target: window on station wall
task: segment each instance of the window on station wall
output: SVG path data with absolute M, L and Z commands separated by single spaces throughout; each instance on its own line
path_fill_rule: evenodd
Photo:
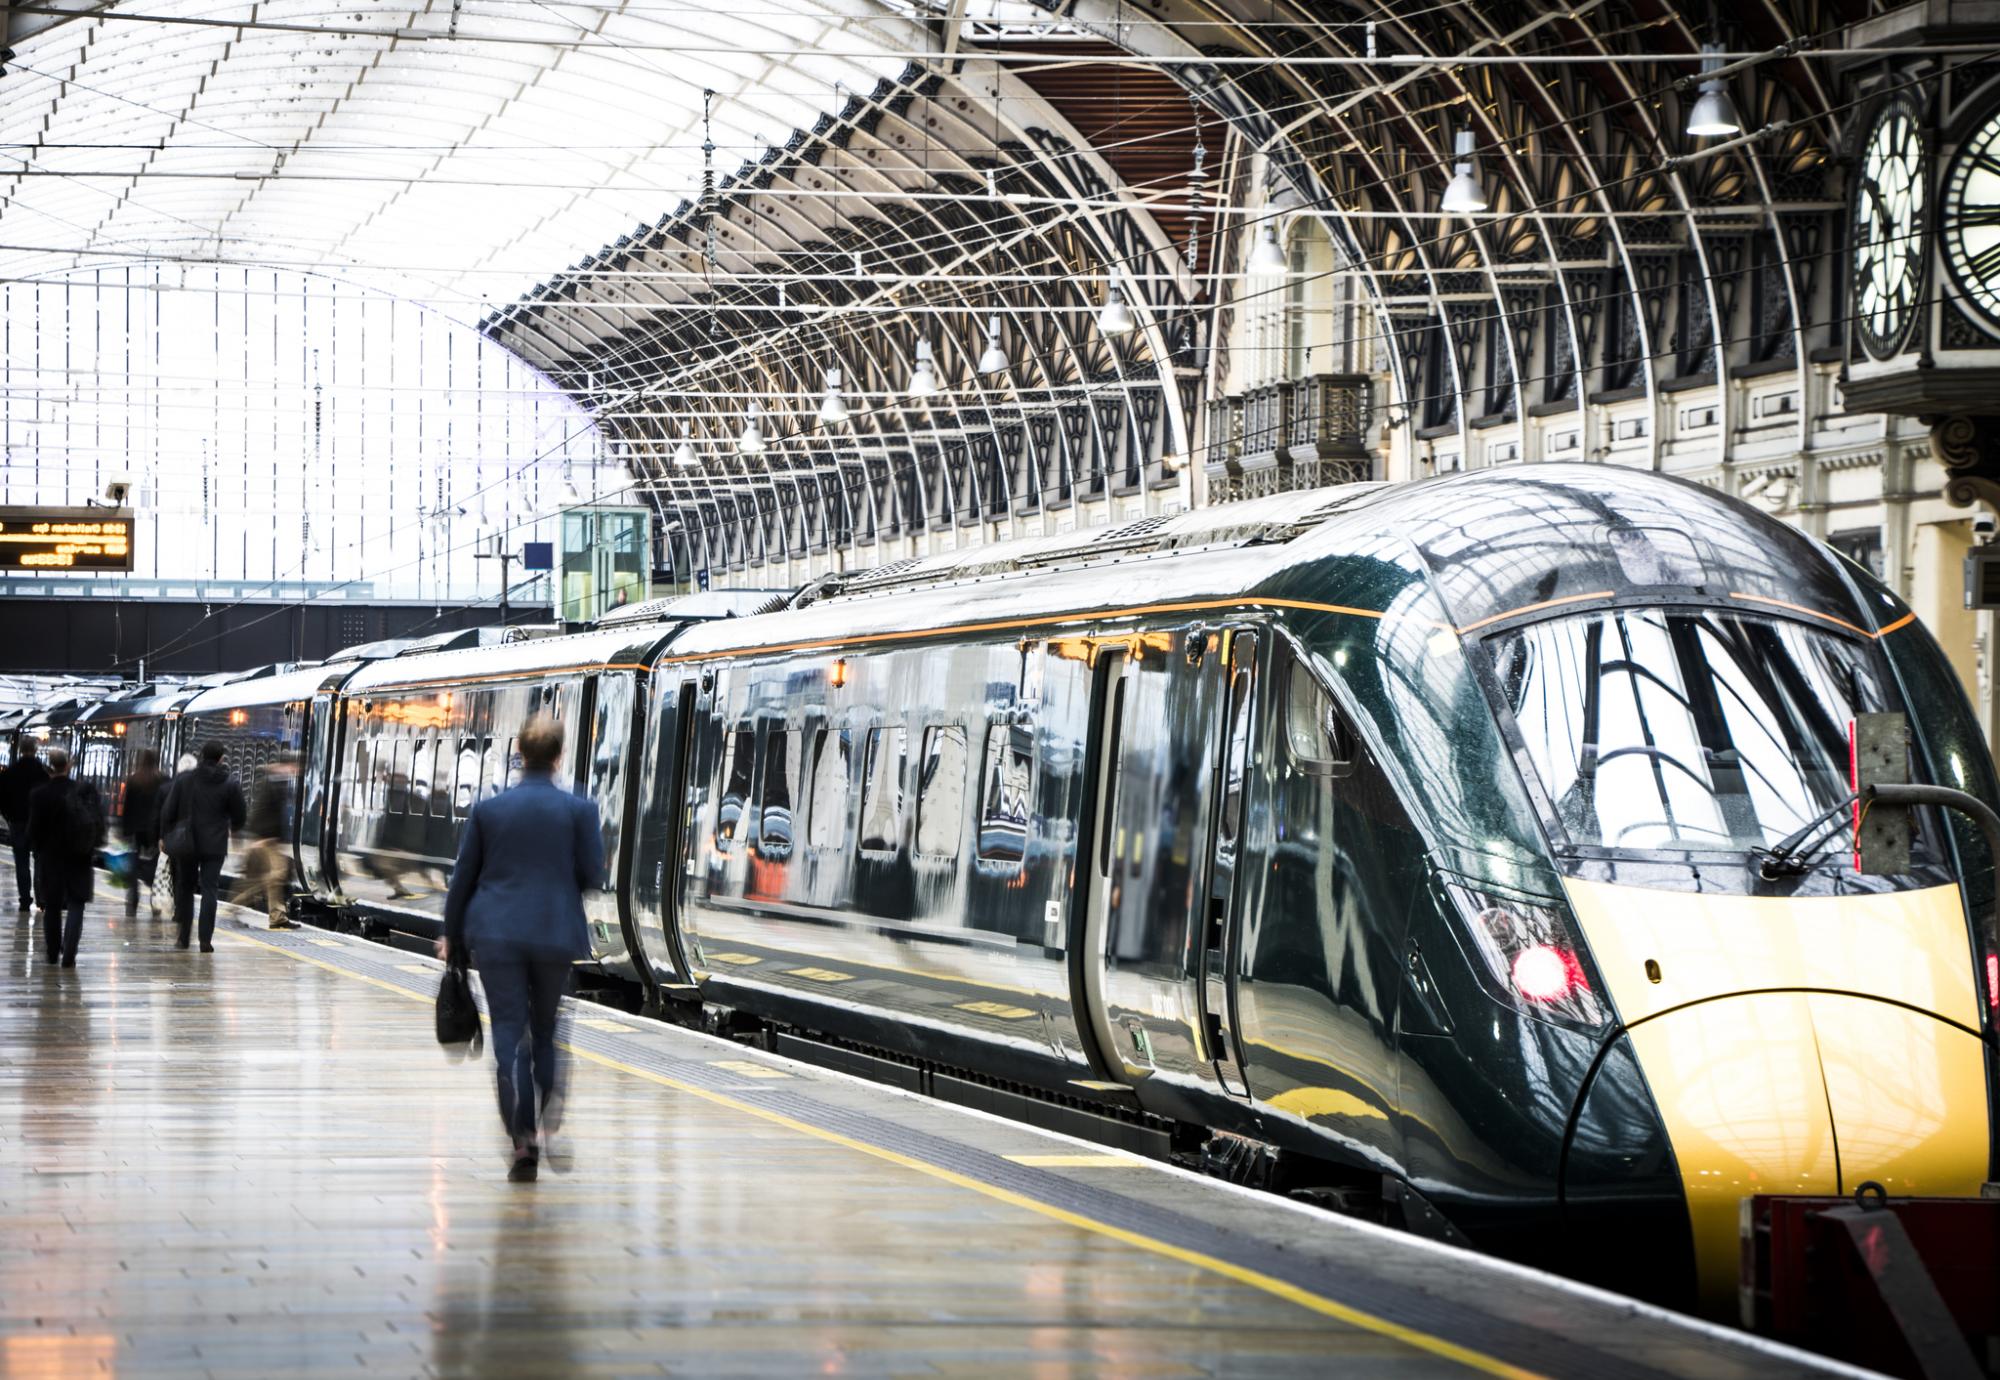
M 1879 579 L 1884 578 L 1886 566 L 1882 530 L 1879 526 L 1853 529 L 1830 534 L 1827 538 L 1828 544 Z
M 1284 323 L 1283 376 L 1292 380 L 1345 369 L 1345 363 L 1337 357 L 1337 288 L 1352 281 L 1335 275 L 1334 247 L 1318 220 L 1301 216 L 1293 221 L 1286 248 L 1290 268 L 1284 292 Z
M 916 853 L 929 856 L 948 856 L 958 852 L 966 810 L 967 745 L 965 728 L 957 725 L 935 725 L 925 729 L 917 808 Z
M 845 845 L 850 801 L 851 735 L 846 729 L 822 728 L 815 735 L 810 766 L 810 787 L 806 840 L 810 848 L 837 849 Z
M 1034 761 L 1034 740 L 1031 726 L 995 723 L 988 728 L 984 760 L 984 772 L 976 852 L 981 860 L 1004 863 L 1020 863 L 1025 856 L 1031 810 Z
M 735 847 L 742 833 L 745 813 L 750 801 L 755 751 L 755 730 L 745 723 L 726 734 L 721 775 L 722 785 L 717 816 L 716 841 L 718 847 L 727 850 Z
M 800 754 L 801 732 L 774 726 L 767 732 L 765 759 L 758 805 L 758 846 L 760 850 L 782 854 L 789 853 L 794 837 L 793 811 Z
M 900 726 L 871 729 L 867 734 L 864 758 L 861 847 L 865 851 L 893 851 L 899 847 L 902 815 L 904 770 L 907 751 L 907 730 Z

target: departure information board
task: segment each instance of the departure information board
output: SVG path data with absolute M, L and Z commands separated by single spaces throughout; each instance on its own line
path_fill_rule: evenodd
M 57 572 L 69 570 L 128 571 L 133 569 L 132 539 L 134 523 L 129 511 L 101 508 L 34 508 L 0 507 L 0 571 Z

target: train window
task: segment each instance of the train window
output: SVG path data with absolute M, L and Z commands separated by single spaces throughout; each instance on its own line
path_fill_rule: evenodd
M 919 779 L 915 852 L 922 855 L 947 856 L 957 853 L 966 811 L 965 789 L 968 758 L 965 728 L 955 725 L 938 725 L 925 729 L 921 775 Z
M 767 847 L 773 851 L 788 852 L 793 841 L 792 812 L 801 735 L 799 731 L 772 727 L 767 736 L 758 812 L 758 843 L 761 850 Z
M 836 849 L 845 845 L 850 793 L 851 765 L 851 744 L 849 731 L 823 728 L 816 735 L 811 762 L 811 790 L 808 809 L 807 841 L 810 847 Z
M 1250 732 L 1252 676 L 1248 667 L 1241 667 L 1231 677 L 1229 699 L 1229 734 L 1220 825 L 1221 843 L 1232 848 L 1240 830 Z
M 501 791 L 506 774 L 506 755 L 509 749 L 510 740 L 488 736 L 483 739 L 482 753 L 483 757 L 480 773 L 480 798 L 489 798 Z
M 510 789 L 519 784 L 522 778 L 523 764 L 518 748 L 518 738 L 510 737 L 506 741 L 505 758 L 506 762 L 505 781 L 506 788 Z
M 460 739 L 456 765 L 456 781 L 453 793 L 453 810 L 456 818 L 462 819 L 469 813 L 474 802 L 478 799 L 480 770 L 482 759 L 479 739 L 468 737 Z
M 1032 729 L 1023 726 L 996 723 L 988 728 L 977 849 L 977 857 L 989 861 L 1019 863 L 1025 856 L 1031 801 L 1034 756 Z
M 869 851 L 893 851 L 899 846 L 903 800 L 904 763 L 907 751 L 907 730 L 899 727 L 870 729 L 866 742 L 860 848 Z
M 1293 762 L 1299 769 L 1317 774 L 1346 775 L 1353 771 L 1357 752 L 1357 739 L 1346 717 L 1318 679 L 1298 660 L 1287 656 L 1285 716 L 1286 740 Z
M 393 754 L 387 790 L 386 812 L 399 814 L 408 812 L 408 801 L 412 744 L 407 738 L 399 738 L 393 742 Z
M 427 738 L 419 738 L 413 743 L 407 780 L 407 813 L 418 816 L 427 815 L 431 772 L 432 742 Z
M 452 812 L 453 780 L 456 764 L 453 739 L 442 735 L 433 743 L 432 774 L 429 784 L 430 812 L 436 818 L 450 818 Z
M 750 796 L 755 746 L 754 728 L 742 724 L 725 737 L 722 775 L 723 785 L 718 812 L 716 835 L 718 847 L 726 850 L 734 847 L 740 836 L 743 813 Z

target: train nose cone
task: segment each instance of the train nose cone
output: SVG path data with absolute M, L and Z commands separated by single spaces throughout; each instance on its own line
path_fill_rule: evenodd
M 1668 1135 L 1686 1193 L 1703 1311 L 1720 1316 L 1734 1311 L 1739 1280 L 1741 1201 L 1754 1193 L 1842 1195 L 1871 1179 L 1896 1196 L 1976 1194 L 1988 1168 L 1983 1051 L 1978 1037 L 1935 1017 L 1870 998 L 1830 993 L 1767 992 L 1720 998 L 1642 1022 L 1628 1034 Z
M 1989 1131 L 1985 1062 L 1967 933 L 1956 888 L 1806 900 L 1686 895 L 1571 882 L 1572 900 L 1673 1150 L 1688 1204 L 1703 1311 L 1722 1316 L 1735 1313 L 1742 1198 L 1757 1193 L 1841 1194 L 1874 1179 L 1894 1195 L 1976 1195 L 1988 1171 Z

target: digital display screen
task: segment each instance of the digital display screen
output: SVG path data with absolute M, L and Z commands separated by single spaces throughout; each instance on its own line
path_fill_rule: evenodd
M 56 508 L 40 509 L 0 507 L 0 571 L 57 572 L 69 570 L 128 571 L 133 570 L 133 520 L 129 512 L 105 508 Z

